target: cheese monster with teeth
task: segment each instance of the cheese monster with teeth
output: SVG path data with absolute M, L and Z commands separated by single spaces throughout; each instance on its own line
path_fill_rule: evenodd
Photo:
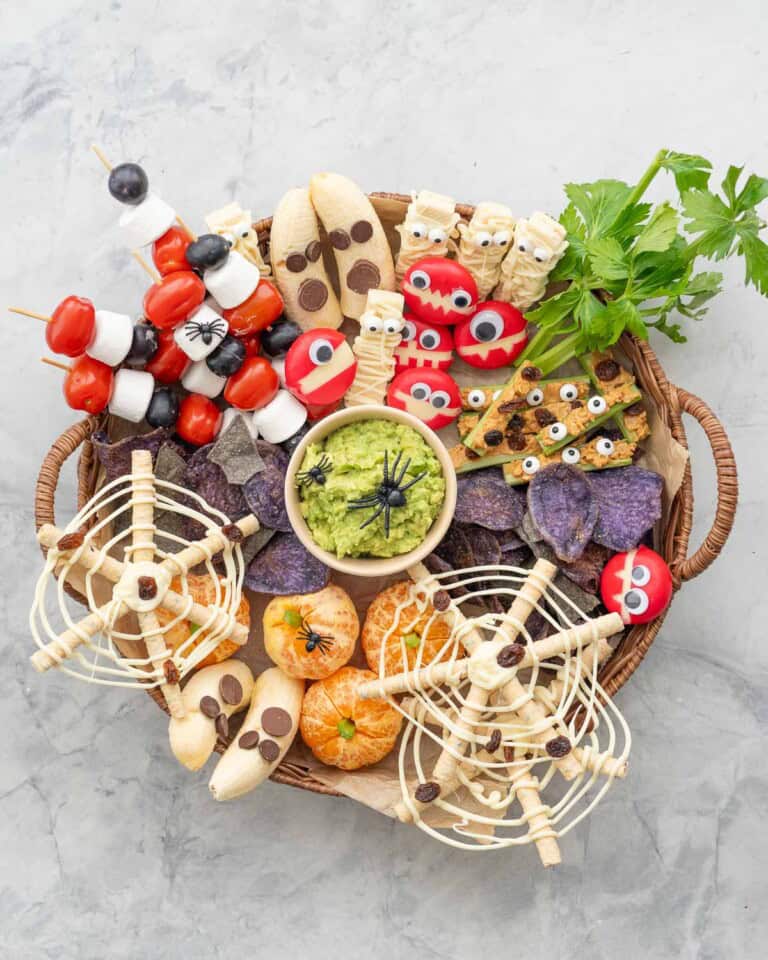
M 233 202 L 206 215 L 205 219 L 208 229 L 213 233 L 223 236 L 231 242 L 234 249 L 258 268 L 261 275 L 265 277 L 270 276 L 270 267 L 265 261 L 261 253 L 257 233 L 253 228 L 251 210 L 243 210 L 237 202 Z
M 568 245 L 565 227 L 544 213 L 536 212 L 529 219 L 519 218 L 515 227 L 513 243 L 500 268 L 501 278 L 494 292 L 494 298 L 512 303 L 519 310 L 526 311 L 544 295 L 550 273 L 562 257 Z
M 501 272 L 501 263 L 511 247 L 515 225 L 515 219 L 510 208 L 502 204 L 491 202 L 481 202 L 477 206 L 469 224 L 459 222 L 458 227 L 460 238 L 457 259 L 473 276 L 477 284 L 480 299 L 486 299 L 500 280 Z
M 369 290 L 366 308 L 360 319 L 360 332 L 353 342 L 352 350 L 358 360 L 355 378 L 346 395 L 345 401 L 347 406 L 384 403 L 388 383 L 392 379 L 395 369 L 394 352 L 400 342 L 404 323 L 403 312 L 404 300 L 401 294 L 387 291 Z
M 419 259 L 427 255 L 446 256 L 449 249 L 449 241 L 458 236 L 457 226 L 460 216 L 455 209 L 455 201 L 450 197 L 426 190 L 411 193 L 412 200 L 407 209 L 404 222 L 395 226 L 401 238 L 400 247 L 395 266 L 397 283 L 401 283 L 405 272 Z

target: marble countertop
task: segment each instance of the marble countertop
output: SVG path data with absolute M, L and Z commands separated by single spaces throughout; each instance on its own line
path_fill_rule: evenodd
M 34 321 L 5 318 L 0 433 L 0 535 L 5 565 L 1 612 L 0 741 L 0 958 L 152 958 L 389 956 L 471 958 L 494 954 L 644 958 L 758 958 L 768 935 L 765 733 L 768 720 L 765 565 L 768 306 L 727 269 L 725 292 L 685 347 L 655 343 L 670 378 L 707 399 L 728 427 L 742 470 L 741 508 L 727 551 L 718 564 L 683 590 L 641 669 L 617 698 L 634 731 L 631 773 L 589 821 L 563 839 L 564 866 L 545 875 L 530 848 L 483 856 L 461 855 L 355 804 L 270 785 L 235 805 L 214 805 L 202 779 L 186 775 L 168 756 L 166 722 L 143 698 L 32 674 L 26 616 L 40 560 L 33 538 L 32 487 L 46 447 L 73 419 L 58 397 L 58 373 L 38 363 L 42 339 Z M 114 235 L 115 210 L 88 145 L 96 139 L 112 157 L 143 161 L 170 200 L 192 220 L 232 198 L 265 214 L 285 190 L 323 167 L 347 173 L 369 189 L 409 190 L 424 185 L 468 201 L 499 198 L 520 212 L 561 209 L 563 181 L 638 176 L 660 146 L 706 153 L 721 172 L 730 161 L 766 171 L 768 77 L 760 3 L 574 2 L 563 6 L 504 2 L 237 2 L 10 0 L 0 10 L 0 158 L 4 227 L 0 240 L 3 301 L 45 311 L 67 292 L 82 292 L 104 304 L 137 303 L 147 282 Z M 714 477 L 705 439 L 692 425 L 691 447 L 696 486 L 696 543 L 713 516 Z M 71 470 L 62 481 L 59 512 L 70 515 L 74 490 Z

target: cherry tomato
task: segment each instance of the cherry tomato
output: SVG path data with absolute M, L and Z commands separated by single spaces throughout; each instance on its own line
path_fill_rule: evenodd
M 261 357 L 250 357 L 245 360 L 239 371 L 228 379 L 224 392 L 225 399 L 233 406 L 243 410 L 253 410 L 261 408 L 270 402 L 277 394 L 279 387 L 279 377 L 268 361 Z
M 261 337 L 259 333 L 256 333 L 251 336 L 240 338 L 246 350 L 246 357 L 258 356 L 260 354 L 261 346 Z
M 174 226 L 153 243 L 152 250 L 152 257 L 155 265 L 162 276 L 176 272 L 189 270 L 189 264 L 186 259 L 185 252 L 191 241 L 185 231 L 180 226 Z
M 151 360 L 146 364 L 145 369 L 152 374 L 159 383 L 170 384 L 180 380 L 189 362 L 189 358 L 174 340 L 173 330 L 161 330 L 158 335 L 159 343 L 157 350 Z
M 282 314 L 284 307 L 283 299 L 275 286 L 267 280 L 261 279 L 255 290 L 247 300 L 235 307 L 223 311 L 223 315 L 229 324 L 230 332 L 238 336 L 246 336 L 252 333 L 266 329 L 274 323 Z
M 92 302 L 88 299 L 75 296 L 68 296 L 58 304 L 46 326 L 45 336 L 48 347 L 56 353 L 72 357 L 79 357 L 93 340 L 95 325 L 95 310 Z
M 172 329 L 184 321 L 205 300 L 206 292 L 202 279 L 195 273 L 188 270 L 180 270 L 163 277 L 149 288 L 145 294 L 143 303 L 145 316 L 150 323 L 160 330 Z
M 175 430 L 181 438 L 192 445 L 201 446 L 211 442 L 215 437 L 221 425 L 222 417 L 222 412 L 212 400 L 199 394 L 190 394 L 181 402 Z
M 114 376 L 112 368 L 105 364 L 86 355 L 82 355 L 73 361 L 64 379 L 63 391 L 68 405 L 74 409 L 85 411 L 90 414 L 98 414 L 106 408 L 113 388 Z

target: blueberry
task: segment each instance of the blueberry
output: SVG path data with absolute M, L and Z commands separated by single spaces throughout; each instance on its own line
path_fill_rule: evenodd
M 300 429 L 289 438 L 280 444 L 283 450 L 290 456 L 292 455 L 305 435 L 311 427 L 307 422 Z
M 208 269 L 213 269 L 222 265 L 228 257 L 230 250 L 230 242 L 223 237 L 216 234 L 203 234 L 186 248 L 186 260 L 192 267 L 203 270 Z
M 268 328 L 261 333 L 261 346 L 264 353 L 272 357 L 279 356 L 286 353 L 292 344 L 302 332 L 301 328 L 295 322 L 285 319 L 279 319 Z
M 124 361 L 128 366 L 143 366 L 151 360 L 157 351 L 159 344 L 158 332 L 151 324 L 139 323 L 134 326 L 132 342 L 131 347 Z
M 175 393 L 168 387 L 160 387 L 155 390 L 145 416 L 148 424 L 153 427 L 172 427 L 176 422 L 179 411 L 179 400 Z
M 136 205 L 142 202 L 147 195 L 149 184 L 147 176 L 142 167 L 137 164 L 128 162 L 115 166 L 109 174 L 108 187 L 111 194 L 115 199 L 124 204 Z
M 206 359 L 208 367 L 212 372 L 220 376 L 227 377 L 231 376 L 237 372 L 243 364 L 246 354 L 245 346 L 235 336 L 227 335 L 220 344 Z

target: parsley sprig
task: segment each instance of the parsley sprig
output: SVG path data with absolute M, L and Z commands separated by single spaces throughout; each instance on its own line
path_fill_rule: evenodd
M 626 330 L 645 340 L 652 328 L 680 343 L 686 340 L 676 316 L 702 320 L 710 300 L 721 291 L 722 275 L 714 270 L 696 270 L 697 260 L 721 260 L 735 255 L 744 258 L 746 282 L 768 297 L 768 245 L 759 235 L 766 225 L 757 212 L 758 205 L 768 197 L 768 180 L 751 173 L 741 185 L 743 167 L 730 166 L 718 192 L 710 190 L 711 163 L 700 156 L 662 149 L 635 186 L 614 179 L 565 186 L 568 203 L 559 220 L 567 230 L 569 247 L 550 279 L 566 286 L 526 315 L 539 329 L 517 362 L 534 361 L 547 374 L 574 355 L 612 345 Z M 673 175 L 677 197 L 654 205 L 642 200 L 651 182 L 663 170 Z

